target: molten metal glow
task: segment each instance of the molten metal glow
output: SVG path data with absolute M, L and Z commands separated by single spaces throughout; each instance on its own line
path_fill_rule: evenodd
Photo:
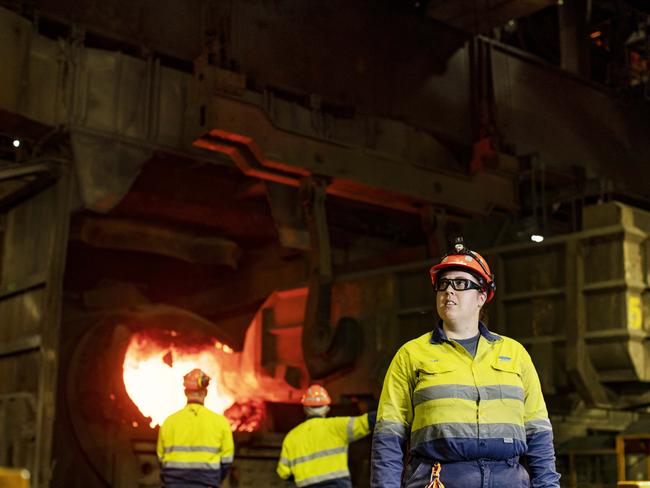
M 151 418 L 151 428 L 161 424 L 166 417 L 184 407 L 186 403 L 183 387 L 183 376 L 196 367 L 200 368 L 212 378 L 209 384 L 205 405 L 213 411 L 222 413 L 234 403 L 234 397 L 223 385 L 223 364 L 228 362 L 224 356 L 232 355 L 232 349 L 216 341 L 205 341 L 199 344 L 183 345 L 175 332 L 166 340 L 140 332 L 133 335 L 126 352 L 123 367 L 124 385 L 129 396 L 144 416 Z

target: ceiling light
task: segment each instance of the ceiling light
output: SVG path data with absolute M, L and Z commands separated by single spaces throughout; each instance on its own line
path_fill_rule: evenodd
M 14 139 L 12 143 L 14 145 L 12 146 L 16 148 L 20 147 L 21 141 L 18 139 Z
M 530 237 L 531 241 L 538 243 L 542 242 L 544 240 L 544 236 L 543 236 L 539 234 L 532 234 Z

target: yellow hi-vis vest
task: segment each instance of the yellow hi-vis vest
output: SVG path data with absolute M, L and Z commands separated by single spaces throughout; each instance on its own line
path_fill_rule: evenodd
M 282 479 L 287 479 L 293 474 L 296 486 L 302 487 L 334 479 L 350 477 L 348 466 L 348 444 L 362 438 L 370 433 L 368 414 L 355 417 L 311 418 L 298 425 L 288 433 L 283 442 L 280 460 L 277 466 L 277 473 Z
M 225 417 L 212 411 L 200 404 L 188 404 L 184 408 L 168 417 L 160 428 L 157 446 L 157 454 L 163 468 L 174 469 L 191 469 L 220 470 L 222 464 L 232 464 L 234 457 L 234 443 L 230 425 Z

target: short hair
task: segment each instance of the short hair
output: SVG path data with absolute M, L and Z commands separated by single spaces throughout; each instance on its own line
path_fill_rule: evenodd
M 303 407 L 305 412 L 308 416 L 324 416 L 328 413 L 329 409 L 329 406 L 325 405 L 323 406 L 307 406 Z

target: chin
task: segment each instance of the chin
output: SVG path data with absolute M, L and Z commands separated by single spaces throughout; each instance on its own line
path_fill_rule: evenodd
M 443 321 L 444 322 L 449 320 L 450 319 L 455 318 L 453 313 L 441 313 L 439 312 L 438 314 L 439 316 Z

